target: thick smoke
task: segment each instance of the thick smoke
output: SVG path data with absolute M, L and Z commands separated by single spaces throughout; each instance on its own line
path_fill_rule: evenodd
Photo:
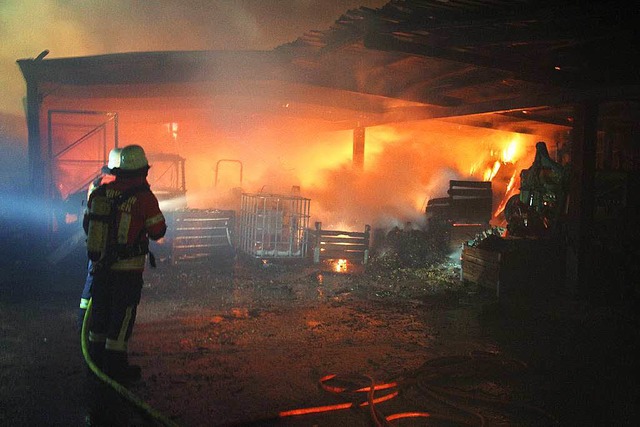
M 17 223 L 27 223 L 31 225 L 42 220 L 42 213 L 45 207 L 41 200 L 34 200 L 28 197 L 28 184 L 29 180 L 27 164 L 26 135 L 23 119 L 18 116 L 0 113 L 0 238 L 4 238 L 11 233 L 15 231 Z
M 15 115 L 0 113 L 0 189 L 2 193 L 12 190 L 25 191 L 28 179 L 27 168 L 22 166 L 27 164 L 26 135 L 25 123 L 23 118 Z
M 419 226 L 424 220 L 424 210 L 429 198 L 445 196 L 450 179 L 483 179 L 482 172 L 496 160 L 490 153 L 502 150 L 517 136 L 522 146 L 532 146 L 538 138 L 432 120 L 373 127 L 366 129 L 364 170 L 354 169 L 352 163 L 353 136 L 351 130 L 333 131 L 305 121 L 304 117 L 281 119 L 259 113 L 271 97 L 262 92 L 260 99 L 243 92 L 246 99 L 228 93 L 211 101 L 214 109 L 210 117 L 186 118 L 167 114 L 150 118 L 138 116 L 124 107 L 120 123 L 121 145 L 140 142 L 152 152 L 178 153 L 187 159 L 186 176 L 189 206 L 195 208 L 237 208 L 239 192 L 290 193 L 293 188 L 300 188 L 300 195 L 311 199 L 312 221 L 322 221 L 325 228 L 361 230 L 365 224 L 385 228 L 411 221 Z M 51 57 L 79 56 L 130 51 L 203 50 L 265 50 L 292 41 L 311 29 L 328 29 L 345 10 L 362 6 L 381 7 L 386 1 L 361 0 L 328 2 L 313 1 L 267 2 L 252 0 L 233 1 L 191 1 L 165 0 L 161 2 L 113 2 L 36 0 L 29 2 L 11 1 L 0 3 L 3 43 L 0 53 L 2 71 L 0 85 L 9 92 L 0 99 L 0 109 L 21 110 L 24 84 L 14 60 L 34 56 L 44 49 L 51 49 Z M 86 104 L 81 108 L 99 110 L 104 106 Z M 179 127 L 173 134 L 170 128 L 173 122 Z M 38 22 L 26 27 L 23 22 Z
M 363 6 L 375 8 L 385 4 L 387 0 L 345 0 L 335 1 L 313 0 L 296 1 L 226 0 L 185 0 L 137 1 L 119 0 L 110 1 L 86 0 L 5 0 L 0 2 L 0 85 L 0 110 L 22 115 L 22 99 L 25 93 L 24 82 L 15 61 L 22 58 L 33 58 L 46 49 L 50 50 L 49 57 L 72 57 L 134 51 L 205 50 L 269 50 L 279 45 L 293 41 L 309 30 L 327 30 L 346 10 Z
M 180 152 L 187 160 L 188 201 L 191 207 L 204 208 L 237 209 L 241 192 L 290 195 L 294 187 L 304 197 L 311 199 L 311 222 L 321 221 L 324 228 L 359 231 L 367 224 L 377 228 L 389 228 L 411 222 L 417 226 L 424 225 L 426 204 L 430 198 L 446 196 L 450 179 L 483 180 L 487 170 L 500 160 L 502 152 L 513 143 L 521 157 L 539 140 L 537 136 L 463 126 L 437 120 L 415 121 L 366 128 L 365 137 L 365 158 L 363 171 L 353 166 L 353 131 L 325 131 L 303 126 L 286 126 L 287 119 L 274 117 L 267 127 L 258 126 L 241 135 L 218 134 L 200 139 L 193 135 L 183 144 Z M 217 166 L 218 186 L 213 185 Z
M 51 51 L 47 58 L 73 57 L 137 51 L 204 50 L 269 50 L 279 45 L 293 41 L 309 30 L 327 30 L 346 10 L 363 6 L 375 8 L 385 4 L 387 0 L 351 0 L 329 1 L 317 0 L 264 2 L 259 0 L 190 0 L 132 1 L 116 0 L 107 2 L 92 0 L 0 0 L 0 95 L 2 176 L 1 177 L 3 196 L 14 190 L 23 191 L 28 182 L 26 147 L 26 122 L 24 115 L 25 82 L 16 63 L 17 59 L 34 58 L 46 49 Z M 203 182 L 211 179 L 211 168 L 204 177 L 191 176 L 196 191 L 204 186 Z M 6 117 L 11 117 L 9 127 Z
M 387 0 L 356 0 L 322 1 L 316 0 L 267 2 L 256 0 L 166 0 L 150 2 L 145 1 L 47 0 L 5 0 L 0 3 L 0 114 L 11 116 L 12 126 L 2 117 L 2 159 L 12 166 L 2 170 L 2 182 L 7 187 L 15 188 L 15 183 L 26 184 L 26 122 L 24 115 L 25 82 L 16 63 L 18 59 L 35 57 L 47 48 L 50 52 L 47 58 L 72 57 L 136 51 L 203 50 L 268 50 L 296 39 L 308 31 L 328 29 L 341 14 L 350 9 L 362 6 L 381 7 Z M 211 180 L 211 169 L 204 177 L 191 176 L 197 189 L 205 184 L 197 181 Z
M 426 203 L 430 198 L 446 196 L 450 180 L 455 179 L 483 180 L 482 174 L 493 161 L 487 147 L 494 147 L 497 151 L 515 138 L 523 145 L 531 144 L 535 137 L 524 137 L 502 132 L 486 132 L 453 125 L 439 121 L 419 121 L 367 129 L 365 149 L 365 164 L 363 172 L 355 170 L 347 162 L 340 167 L 321 171 L 323 185 L 311 185 L 309 193 L 316 206 L 318 215 L 329 225 L 341 224 L 346 229 L 360 229 L 365 223 L 378 228 L 388 228 L 410 222 L 418 226 L 424 224 Z

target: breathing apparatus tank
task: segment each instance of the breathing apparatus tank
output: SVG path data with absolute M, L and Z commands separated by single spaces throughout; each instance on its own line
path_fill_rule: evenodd
M 107 196 L 104 187 L 99 187 L 95 192 L 89 211 L 89 219 L 87 235 L 87 245 L 88 257 L 94 262 L 98 261 L 105 256 L 109 239 L 109 229 L 111 224 L 112 202 Z

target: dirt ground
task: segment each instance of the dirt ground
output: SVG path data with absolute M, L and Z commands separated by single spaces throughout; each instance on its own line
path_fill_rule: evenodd
M 111 412 L 114 425 L 243 426 L 357 426 L 386 425 L 383 417 L 414 412 L 414 417 L 389 421 L 388 425 L 407 426 L 430 425 L 505 425 L 530 426 L 559 425 L 637 425 L 639 403 L 636 377 L 638 346 L 637 318 L 615 307 L 586 305 L 560 290 L 544 286 L 533 297 L 496 300 L 494 293 L 458 281 L 459 266 L 452 260 L 423 276 L 331 273 L 313 265 L 267 266 L 239 263 L 226 268 L 195 264 L 173 266 L 165 263 L 147 271 L 136 327 L 130 345 L 131 362 L 142 366 L 142 381 L 128 389 L 146 406 L 137 406 L 125 398 Z M 53 267 L 41 262 L 15 261 L 3 269 L 0 304 L 0 426 L 84 426 L 86 411 L 86 370 L 74 321 L 84 275 L 83 258 L 79 258 Z M 367 393 L 353 391 L 371 384 L 396 383 L 393 387 L 375 392 L 373 399 L 399 392 L 387 401 L 361 406 L 368 398 Z M 348 407 L 301 415 L 289 415 L 289 411 L 337 404 Z M 337 376 L 322 383 L 327 375 Z

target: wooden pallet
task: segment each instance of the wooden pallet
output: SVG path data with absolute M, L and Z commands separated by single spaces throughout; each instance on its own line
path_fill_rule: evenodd
M 461 257 L 462 279 L 479 285 L 495 291 L 497 296 L 499 296 L 501 273 L 503 257 L 501 252 L 488 250 L 470 246 L 464 243 Z
M 362 264 L 368 263 L 370 235 L 370 226 L 366 224 L 364 232 L 356 232 L 332 230 L 322 230 L 320 222 L 317 222 L 315 230 L 310 231 L 314 245 L 314 263 L 319 263 L 324 260 L 335 259 L 343 259 Z

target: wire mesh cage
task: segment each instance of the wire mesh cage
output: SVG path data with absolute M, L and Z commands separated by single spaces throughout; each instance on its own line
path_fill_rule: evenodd
M 238 249 L 243 252 L 253 257 L 267 259 L 278 258 L 295 259 L 307 257 L 307 232 L 309 221 L 310 200 L 299 196 L 271 194 L 254 194 L 242 193 L 241 202 L 240 220 L 238 226 Z

